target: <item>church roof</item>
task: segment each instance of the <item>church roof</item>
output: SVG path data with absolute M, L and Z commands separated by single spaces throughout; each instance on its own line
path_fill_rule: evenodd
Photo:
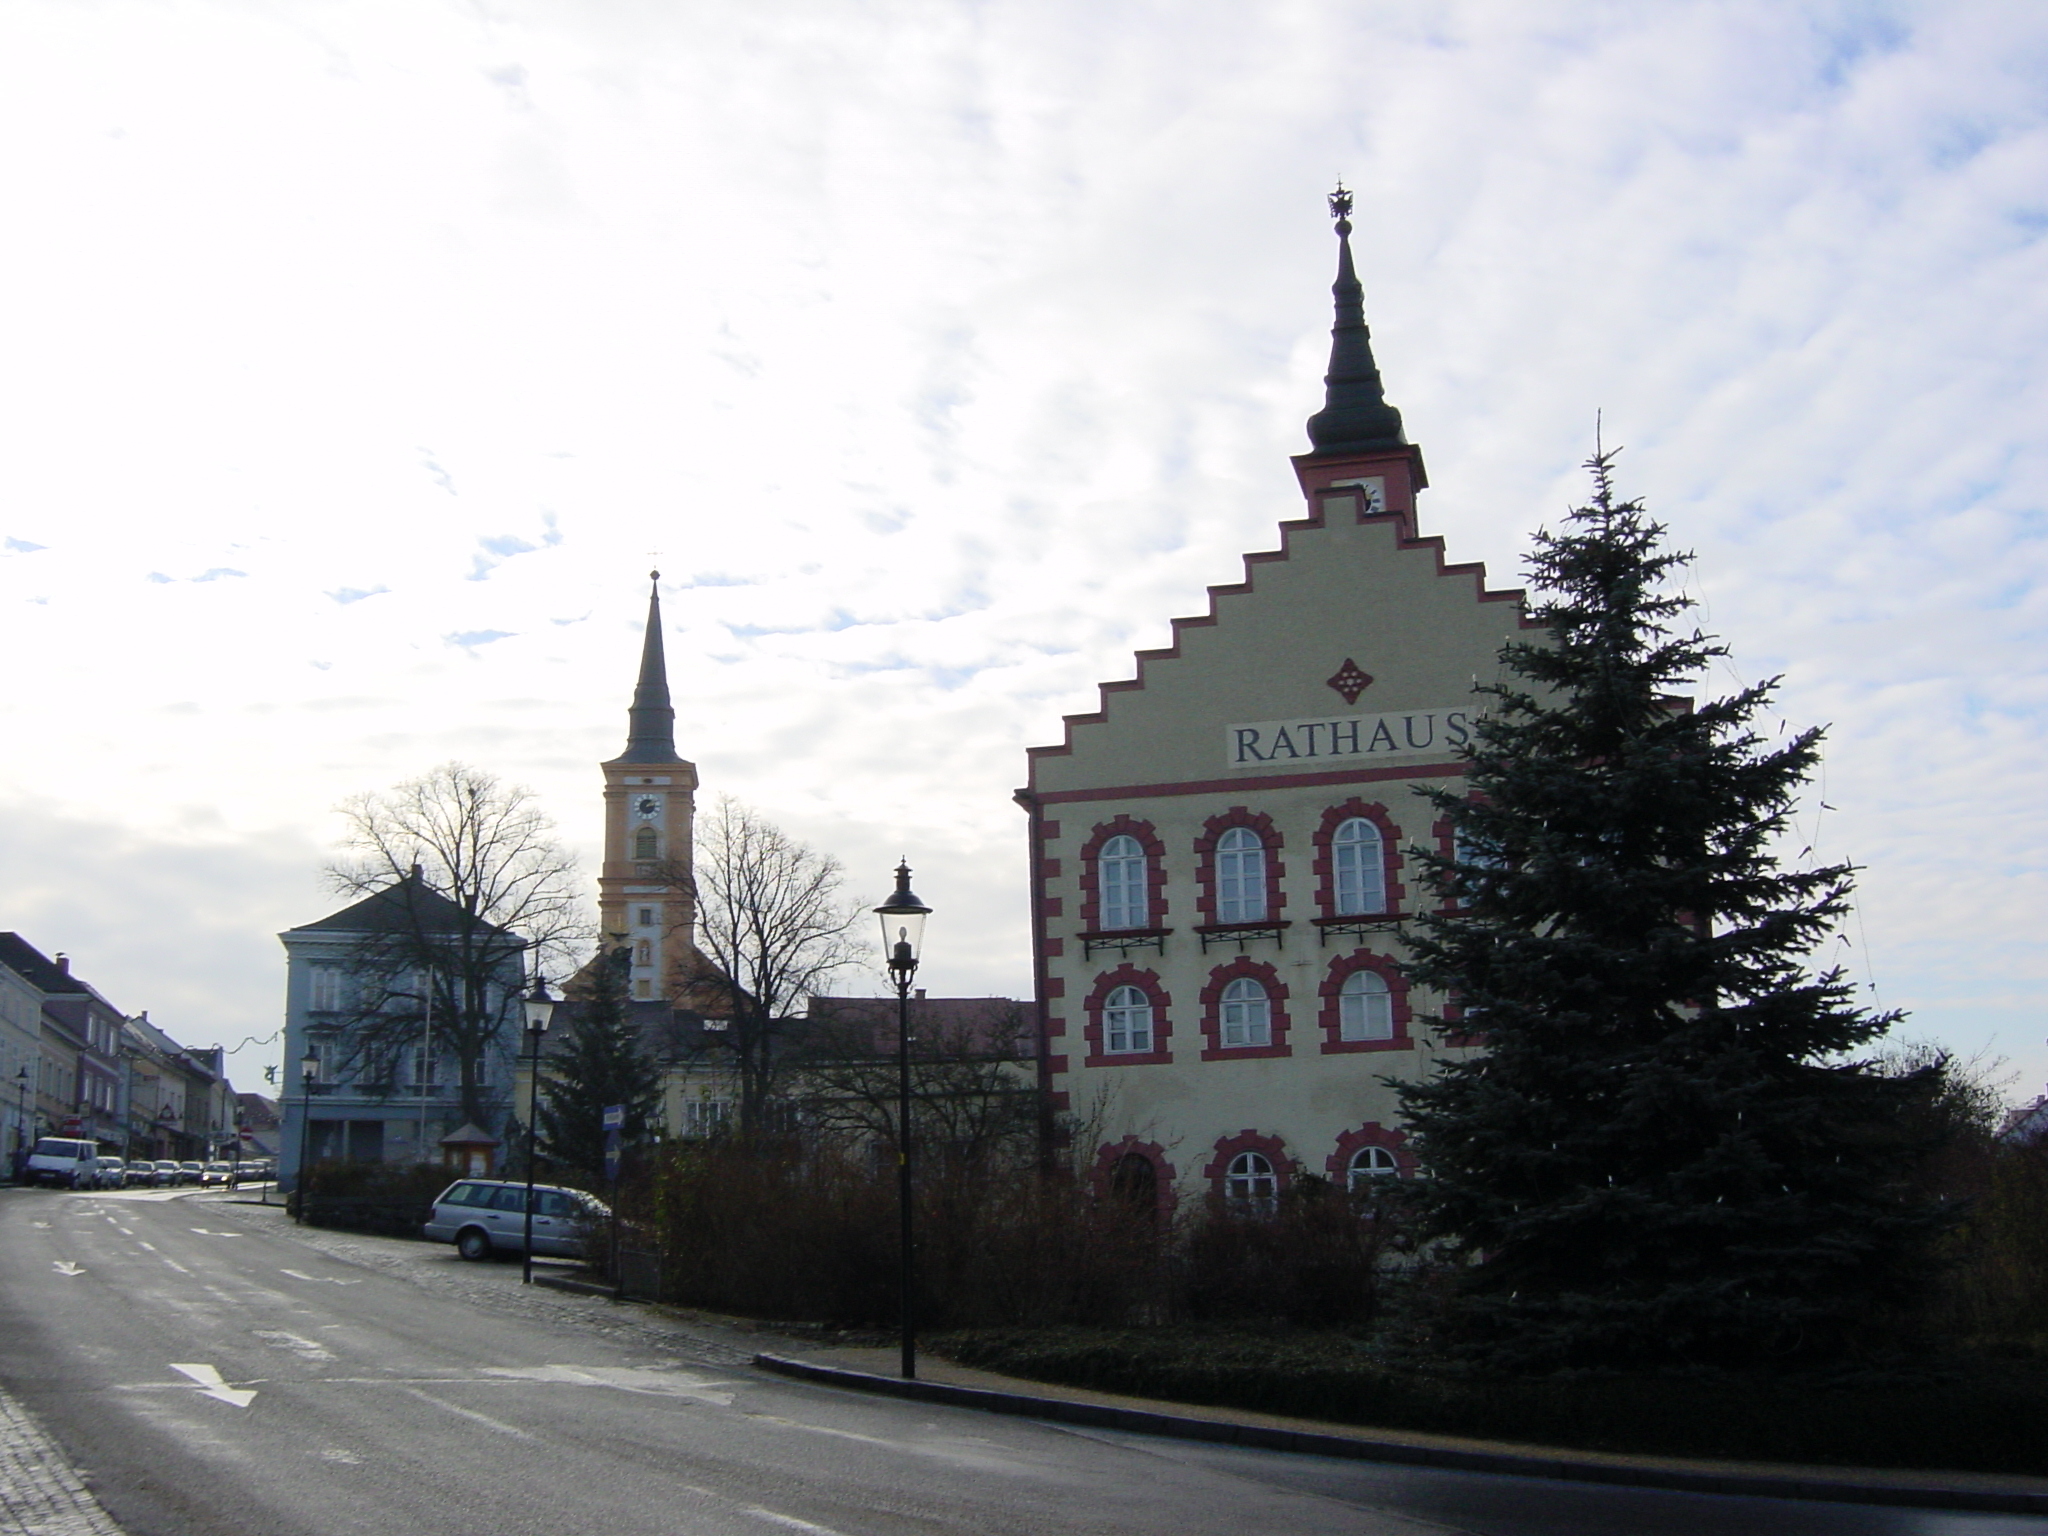
M 1401 412 L 1387 402 L 1363 313 L 1363 289 L 1355 271 L 1350 244 L 1352 195 L 1341 186 L 1328 199 L 1339 241 L 1338 275 L 1332 289 L 1335 311 L 1324 408 L 1306 422 L 1314 454 L 1356 453 L 1405 446 Z
M 421 866 L 414 865 L 406 877 L 324 918 L 289 930 L 293 933 L 333 932 L 342 933 L 453 933 L 477 931 L 479 921 L 457 904 L 433 889 L 425 880 Z M 510 932 L 484 922 L 481 929 L 497 933 Z
M 680 761 L 674 742 L 674 714 L 667 682 L 658 589 L 659 571 L 649 573 L 651 585 L 640 670 L 629 713 L 629 738 L 624 752 L 612 761 L 616 763 L 674 763 Z

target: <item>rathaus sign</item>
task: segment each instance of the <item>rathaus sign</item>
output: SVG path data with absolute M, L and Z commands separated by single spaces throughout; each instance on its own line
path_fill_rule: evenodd
M 1233 725 L 1226 728 L 1226 758 L 1229 767 L 1235 769 L 1284 763 L 1455 753 L 1471 740 L 1472 710 L 1448 707 L 1378 714 L 1312 718 Z

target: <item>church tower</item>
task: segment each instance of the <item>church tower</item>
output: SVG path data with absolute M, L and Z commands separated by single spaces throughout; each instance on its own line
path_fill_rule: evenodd
M 633 953 L 632 994 L 636 1000 L 667 1000 L 676 970 L 688 970 L 695 910 L 690 886 L 693 852 L 694 795 L 699 781 L 695 765 L 680 758 L 674 742 L 674 713 L 667 684 L 657 572 L 650 573 L 651 588 L 639 675 L 629 713 L 629 734 L 624 752 L 601 765 L 605 781 L 604 857 L 599 880 L 600 925 L 608 943 L 629 945 Z

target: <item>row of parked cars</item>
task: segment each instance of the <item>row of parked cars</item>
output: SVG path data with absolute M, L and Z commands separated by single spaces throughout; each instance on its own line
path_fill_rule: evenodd
M 275 1175 L 270 1159 L 233 1163 L 226 1161 L 129 1160 L 100 1153 L 97 1143 L 78 1139 L 45 1137 L 36 1143 L 24 1165 L 23 1182 L 83 1190 L 137 1187 L 233 1187 L 238 1181 L 265 1180 Z

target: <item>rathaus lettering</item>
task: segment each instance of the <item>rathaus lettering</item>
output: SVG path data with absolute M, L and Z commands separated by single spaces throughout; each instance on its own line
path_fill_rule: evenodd
M 1226 757 L 1231 769 L 1285 763 L 1427 754 L 1454 755 L 1471 739 L 1471 712 L 1464 708 L 1437 708 L 1369 715 L 1315 718 L 1236 725 L 1226 727 Z

